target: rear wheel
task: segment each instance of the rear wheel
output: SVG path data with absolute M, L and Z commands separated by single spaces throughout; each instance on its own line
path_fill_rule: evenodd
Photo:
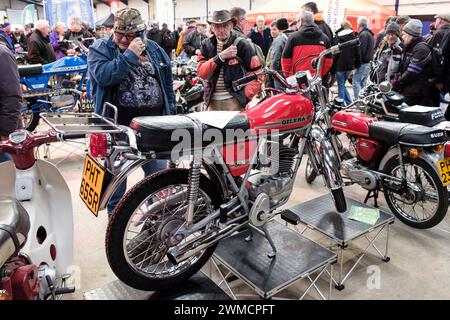
M 106 237 L 106 253 L 111 268 L 118 278 L 130 286 L 142 290 L 163 290 L 173 286 L 195 274 L 206 262 L 215 250 L 214 245 L 174 265 L 167 258 L 167 253 L 171 247 L 193 239 L 205 233 L 212 227 L 211 223 L 196 233 L 178 243 L 173 243 L 172 236 L 185 222 L 184 215 L 188 200 L 187 196 L 189 171 L 185 169 L 169 169 L 145 178 L 126 194 L 116 208 L 108 225 Z M 205 176 L 201 176 L 197 203 L 194 212 L 194 224 L 206 217 L 220 205 L 222 200 L 216 188 Z
M 414 183 L 422 192 L 414 192 L 408 189 L 401 193 L 397 193 L 387 190 L 384 192 L 386 201 L 389 207 L 396 217 L 406 224 L 414 228 L 425 229 L 433 227 L 440 223 L 447 213 L 449 196 L 447 190 L 442 184 L 439 176 L 436 170 L 427 162 L 421 159 L 415 159 L 405 158 L 403 161 L 405 166 L 406 174 L 406 178 L 409 183 Z M 402 170 L 397 157 L 389 160 L 385 167 L 385 172 L 392 176 L 402 178 Z

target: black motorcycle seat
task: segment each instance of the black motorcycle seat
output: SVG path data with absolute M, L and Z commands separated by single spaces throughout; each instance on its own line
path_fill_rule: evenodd
M 30 227 L 30 223 L 28 214 L 21 204 L 16 199 L 4 196 L 0 196 L 0 267 L 15 253 L 19 250 L 22 245 L 26 240 Z
M 195 121 L 187 115 L 177 115 L 175 116 L 164 116 L 142 117 L 134 118 L 130 126 L 135 131 L 136 135 L 138 149 L 142 152 L 154 151 L 158 153 L 170 153 L 174 147 L 183 143 L 183 146 L 197 147 L 193 141 L 194 133 L 196 126 Z M 247 133 L 250 127 L 246 113 L 238 113 L 233 116 L 224 128 L 218 128 L 200 121 L 202 128 L 202 132 L 201 143 L 197 143 L 199 147 L 204 148 L 214 142 L 220 143 L 234 141 L 235 138 L 232 133 L 239 129 Z M 211 140 L 204 134 L 211 129 L 215 129 L 215 131 L 209 131 L 209 134 L 219 133 L 224 141 L 217 141 L 213 138 Z M 177 128 L 179 134 L 188 133 L 190 141 L 184 141 L 184 134 L 182 138 L 176 134 L 173 138 L 172 135 Z M 200 115 L 206 112 L 199 112 L 190 115 Z M 205 111 L 210 114 L 213 111 Z
M 408 123 L 417 124 L 425 126 L 432 127 L 444 121 L 445 121 L 444 112 L 440 108 L 436 107 L 430 107 L 424 106 L 417 105 L 405 107 L 400 109 L 399 114 L 399 121 L 401 122 Z
M 42 65 L 40 64 L 34 64 L 32 65 L 22 65 L 18 66 L 19 74 L 20 77 L 32 76 L 36 75 L 40 75 L 43 71 Z
M 392 91 L 389 92 L 384 94 L 385 99 L 393 106 L 400 106 L 404 101 L 404 96 L 396 92 Z
M 383 141 L 391 145 L 397 144 L 397 143 L 401 144 L 421 146 L 441 144 L 445 143 L 447 139 L 445 131 L 437 128 L 433 128 L 425 126 L 408 123 L 402 123 L 386 121 L 375 121 L 370 124 L 369 131 L 370 137 Z

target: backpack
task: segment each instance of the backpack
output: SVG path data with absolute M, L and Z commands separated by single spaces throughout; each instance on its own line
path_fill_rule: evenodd
M 430 48 L 431 52 L 431 57 L 429 62 L 428 63 L 428 77 L 431 79 L 436 79 L 441 77 L 442 75 L 443 68 L 444 64 L 444 58 L 442 50 L 438 43 L 438 45 L 434 47 L 425 42 L 424 43 Z
M 176 48 L 177 46 L 175 37 L 174 33 L 168 30 L 162 33 L 162 43 L 165 48 L 171 50 Z
M 242 40 L 245 40 L 249 42 L 254 48 L 256 52 L 262 68 L 264 68 L 266 65 L 265 57 L 261 48 L 261 47 L 255 44 L 249 39 L 242 37 L 238 36 L 233 43 L 233 45 L 237 47 L 238 43 Z

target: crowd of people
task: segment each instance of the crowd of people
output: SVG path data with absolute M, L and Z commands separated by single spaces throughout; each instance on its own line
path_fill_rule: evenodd
M 338 30 L 331 30 L 314 2 L 309 2 L 300 8 L 296 20 L 292 21 L 282 18 L 269 22 L 262 16 L 257 17 L 255 25 L 248 29 L 247 12 L 242 8 L 215 11 L 210 19 L 203 21 L 189 20 L 171 32 L 165 23 L 160 30 L 159 23 L 153 22 L 148 29 L 138 10 L 131 8 L 120 9 L 115 15 L 114 26 L 105 37 L 92 41 L 97 34 L 77 18 L 72 18 L 67 29 L 64 23 L 58 22 L 52 30 L 47 21 L 41 20 L 20 30 L 12 31 L 9 23 L 2 24 L 0 30 L 0 61 L 2 68 L 0 75 L 0 135 L 4 136 L 19 127 L 18 112 L 20 89 L 13 53 L 26 50 L 29 63 L 45 64 L 75 53 L 72 45 L 82 38 L 90 38 L 88 60 L 89 73 L 93 86 L 96 112 L 101 114 L 104 101 L 117 105 L 119 124 L 129 125 L 133 117 L 144 115 L 170 115 L 175 111 L 171 62 L 175 57 L 189 59 L 195 56 L 198 60 L 197 72 L 204 83 L 204 100 L 208 110 L 243 110 L 249 101 L 261 90 L 263 83 L 281 89 L 281 85 L 274 79 L 259 77 L 238 91 L 232 89 L 232 82 L 246 75 L 257 74 L 266 66 L 287 76 L 307 70 L 314 75 L 312 61 L 324 50 L 332 45 L 358 38 L 361 46 L 344 49 L 339 55 L 325 57 L 321 75 L 325 85 L 330 86 L 336 78 L 339 96 L 348 105 L 356 98 L 369 79 L 378 83 L 389 81 L 395 90 L 404 95 L 406 103 L 412 105 L 439 106 L 444 96 L 450 89 L 450 14 L 437 14 L 429 35 L 422 36 L 423 24 L 420 20 L 402 16 L 388 18 L 382 31 L 375 36 L 371 29 L 369 20 L 365 17 L 359 17 L 355 26 L 345 19 Z M 146 175 L 166 165 L 156 161 L 144 167 Z M 352 78 L 353 94 L 348 91 L 348 78 Z M 110 203 L 110 213 L 120 197 Z

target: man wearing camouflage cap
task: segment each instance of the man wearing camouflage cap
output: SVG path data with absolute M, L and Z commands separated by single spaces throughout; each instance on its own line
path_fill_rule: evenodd
M 88 61 L 90 76 L 93 83 L 95 98 L 95 112 L 101 114 L 104 102 L 110 102 L 118 107 L 118 124 L 129 126 L 132 119 L 138 116 L 149 116 L 168 115 L 173 113 L 175 107 L 170 59 L 162 48 L 152 40 L 144 40 L 144 33 L 146 28 L 139 11 L 133 8 L 126 8 L 116 12 L 112 36 L 95 41 L 89 48 Z M 144 172 L 148 175 L 166 166 L 165 161 L 155 160 L 143 166 Z M 124 183 L 113 197 L 108 205 L 108 213 L 111 213 L 126 189 L 126 183 Z

